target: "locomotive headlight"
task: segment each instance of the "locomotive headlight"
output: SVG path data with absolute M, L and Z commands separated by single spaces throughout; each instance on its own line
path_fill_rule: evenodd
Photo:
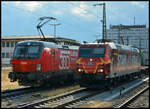
M 41 64 L 36 64 L 36 71 L 41 71 Z
M 98 72 L 103 72 L 103 69 L 98 69 Z
M 78 69 L 78 72 L 82 72 L 84 70 L 82 69 Z

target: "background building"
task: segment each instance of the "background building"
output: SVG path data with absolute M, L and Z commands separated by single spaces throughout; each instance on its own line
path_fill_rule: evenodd
M 17 42 L 28 40 L 41 40 L 41 37 L 39 36 L 13 36 L 5 37 L 7 36 L 3 37 L 2 36 L 1 43 L 1 61 L 2 65 L 6 65 L 10 64 L 10 60 L 13 54 L 13 51 Z M 56 37 L 56 39 L 58 43 L 58 44 L 65 45 L 79 45 L 79 41 L 78 43 L 76 40 L 59 37 Z M 54 36 L 45 36 L 50 42 L 54 42 Z
M 114 42 L 127 45 L 132 45 L 136 47 L 141 49 L 142 52 L 144 49 L 144 59 L 143 61 L 145 65 L 149 65 L 149 29 L 145 27 L 147 26 L 145 25 L 123 25 L 119 24 L 121 25 L 110 25 L 110 29 L 107 30 L 107 39 L 112 39 Z

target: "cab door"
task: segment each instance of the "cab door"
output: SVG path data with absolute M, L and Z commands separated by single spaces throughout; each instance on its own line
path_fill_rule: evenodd
M 113 49 L 111 54 L 111 58 L 112 62 L 111 63 L 111 71 L 113 72 L 117 72 L 117 68 L 118 60 L 118 51 L 114 49 Z
M 55 49 L 52 49 L 51 52 L 51 68 L 53 72 L 55 69 Z

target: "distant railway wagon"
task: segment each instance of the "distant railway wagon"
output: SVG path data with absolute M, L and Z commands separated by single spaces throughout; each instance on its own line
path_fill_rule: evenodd
M 139 50 L 130 46 L 117 44 L 113 42 L 105 40 L 102 40 L 102 41 L 95 43 L 84 43 L 80 45 L 78 52 L 78 58 L 76 64 L 76 72 L 81 75 L 81 80 L 83 80 L 86 82 L 95 82 L 95 81 L 99 82 L 101 81 L 111 83 L 120 78 L 125 77 L 132 78 L 132 76 L 138 74 L 140 71 L 141 66 L 140 61 L 140 57 Z
M 77 56 L 77 54 L 78 46 L 68 46 L 58 45 L 52 42 L 38 41 L 24 41 L 17 43 L 17 44 L 14 50 L 13 57 L 11 60 L 11 63 L 13 67 L 13 71 L 8 74 L 10 75 L 8 75 L 12 83 L 13 82 L 18 81 L 19 85 L 30 86 L 50 85 L 54 84 L 54 83 L 62 81 L 68 79 L 73 79 L 74 75 L 75 67 Z

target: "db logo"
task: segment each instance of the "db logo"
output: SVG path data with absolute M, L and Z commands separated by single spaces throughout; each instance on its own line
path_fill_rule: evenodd
M 69 69 L 70 64 L 70 60 L 69 56 L 63 55 L 61 55 L 60 58 L 60 62 L 59 69 Z

